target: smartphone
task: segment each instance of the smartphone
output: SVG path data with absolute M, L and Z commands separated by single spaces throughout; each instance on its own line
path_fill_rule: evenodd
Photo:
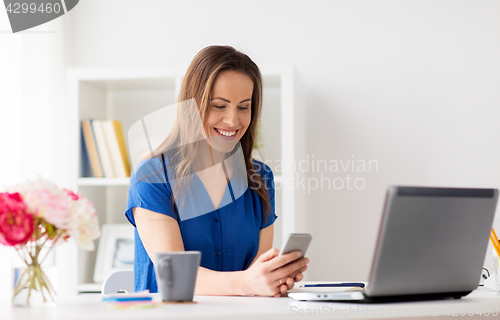
M 284 245 L 283 245 L 279 255 L 281 255 L 295 251 L 299 251 L 303 254 L 297 260 L 304 257 L 308 247 L 312 239 L 311 235 L 307 233 L 293 233 L 289 234 L 288 238 Z

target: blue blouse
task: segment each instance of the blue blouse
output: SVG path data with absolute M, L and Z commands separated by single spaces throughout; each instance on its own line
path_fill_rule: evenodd
M 242 189 L 242 184 L 235 175 L 229 183 L 218 209 L 215 208 L 200 179 L 194 174 L 191 183 L 196 191 L 196 202 L 208 203 L 212 205 L 212 211 L 206 210 L 200 214 L 196 212 L 186 218 L 186 210 L 184 210 L 182 220 L 176 206 L 172 212 L 171 202 L 172 190 L 168 177 L 172 177 L 163 169 L 168 166 L 168 160 L 164 158 L 167 166 L 162 166 L 162 158 L 157 157 L 144 160 L 138 164 L 131 175 L 128 193 L 128 200 L 125 215 L 132 225 L 136 226 L 133 215 L 132 208 L 139 207 L 170 216 L 178 221 L 184 245 L 185 250 L 197 250 L 202 252 L 200 266 L 217 271 L 238 271 L 247 269 L 257 253 L 259 244 L 259 231 L 273 224 L 277 217 L 275 213 L 275 201 L 274 178 L 271 169 L 265 164 L 256 160 L 252 160 L 257 172 L 268 189 L 270 198 L 270 215 L 266 222 L 260 198 L 257 193 L 250 188 Z M 135 233 L 134 264 L 134 281 L 135 291 L 148 289 L 152 292 L 158 292 L 153 264 L 144 247 L 136 228 Z M 196 210 L 193 205 L 188 205 L 187 210 Z

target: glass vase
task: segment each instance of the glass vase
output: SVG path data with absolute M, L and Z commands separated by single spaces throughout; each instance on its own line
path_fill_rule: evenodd
M 49 308 L 57 306 L 57 298 L 55 290 L 50 279 L 54 278 L 55 274 L 55 266 L 51 255 L 41 263 L 38 260 L 38 254 L 29 263 L 25 263 L 22 265 L 13 266 L 13 288 L 12 305 L 18 307 L 43 308 Z

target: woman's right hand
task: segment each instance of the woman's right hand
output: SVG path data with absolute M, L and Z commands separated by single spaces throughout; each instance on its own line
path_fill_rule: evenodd
M 247 270 L 243 271 L 243 281 L 245 295 L 255 295 L 280 297 L 282 292 L 281 287 L 286 286 L 290 287 L 290 281 L 293 286 L 295 275 L 304 271 L 307 269 L 308 258 L 303 258 L 292 263 L 291 262 L 299 258 L 301 255 L 300 251 L 296 251 L 279 256 L 279 252 L 276 248 L 272 248 L 261 255 Z

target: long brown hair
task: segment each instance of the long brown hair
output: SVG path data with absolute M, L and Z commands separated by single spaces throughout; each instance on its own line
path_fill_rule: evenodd
M 263 168 L 256 169 L 252 160 L 252 154 L 254 142 L 257 137 L 257 127 L 260 120 L 262 105 L 262 77 L 258 66 L 245 54 L 240 52 L 229 46 L 210 46 L 201 50 L 193 59 L 186 73 L 181 86 L 178 98 L 177 118 L 171 132 L 147 158 L 154 157 L 167 153 L 170 167 L 176 176 L 188 176 L 191 169 L 191 165 L 196 155 L 197 144 L 202 142 L 196 139 L 202 134 L 203 126 L 196 125 L 201 117 L 201 123 L 205 123 L 210 105 L 212 88 L 218 74 L 224 70 L 233 70 L 247 75 L 253 82 L 253 91 L 251 99 L 251 121 L 247 130 L 240 140 L 242 150 L 246 168 L 248 186 L 257 193 L 261 200 L 264 213 L 264 221 L 270 217 L 270 196 L 265 184 L 258 173 Z M 191 103 L 197 103 L 196 113 L 190 112 Z M 186 185 L 176 184 L 179 189 L 174 194 L 186 189 Z M 174 209 L 174 201 L 171 205 Z

